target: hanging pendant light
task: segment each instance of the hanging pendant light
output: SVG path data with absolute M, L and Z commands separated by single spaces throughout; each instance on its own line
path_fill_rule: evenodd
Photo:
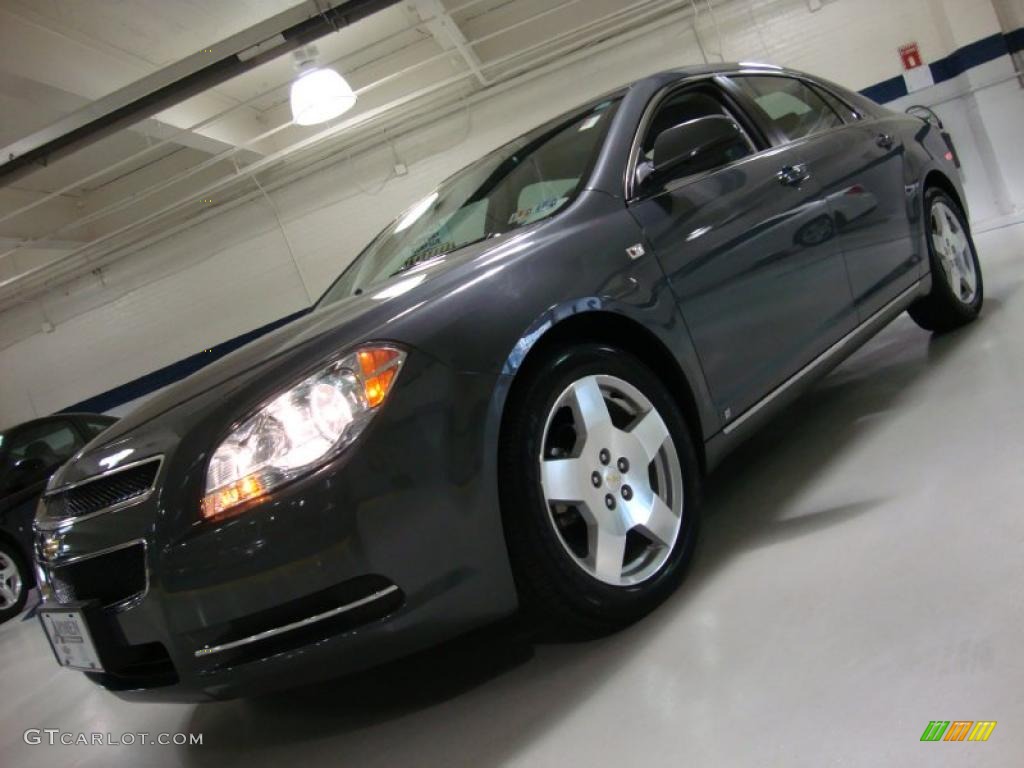
M 333 69 L 317 67 L 315 62 L 317 53 L 315 46 L 307 46 L 295 52 L 299 75 L 292 85 L 290 93 L 290 102 L 293 120 L 296 124 L 305 126 L 319 124 L 339 116 L 353 107 L 357 98 L 351 87 L 343 77 Z

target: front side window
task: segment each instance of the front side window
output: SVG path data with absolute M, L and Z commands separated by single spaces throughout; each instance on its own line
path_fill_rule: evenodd
M 619 100 L 611 99 L 528 133 L 456 173 L 394 221 L 365 249 L 320 300 L 321 305 L 332 303 L 465 246 L 516 229 L 548 217 L 565 207 L 578 191 L 594 163 Z
M 763 75 L 750 75 L 731 78 L 752 101 L 761 121 L 770 126 L 786 141 L 792 141 L 843 125 L 842 121 L 820 96 L 802 81 L 787 77 Z
M 704 88 L 692 88 L 669 96 L 658 106 L 642 139 L 636 173 L 637 184 L 643 184 L 654 172 L 656 166 L 670 174 L 671 178 L 679 178 L 708 172 L 741 159 L 755 151 L 753 144 L 720 99 Z M 679 134 L 684 144 L 675 146 L 677 157 L 658 157 L 656 151 L 660 137 L 662 146 L 667 132 L 680 130 L 682 125 L 691 128 Z M 695 130 L 702 122 L 707 130 Z M 671 168 L 666 168 L 666 161 L 672 161 Z

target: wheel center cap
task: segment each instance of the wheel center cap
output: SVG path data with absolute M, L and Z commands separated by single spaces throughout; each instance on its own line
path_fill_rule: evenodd
M 618 489 L 622 482 L 622 476 L 616 469 L 608 469 L 605 474 L 605 483 L 613 490 L 618 490 Z

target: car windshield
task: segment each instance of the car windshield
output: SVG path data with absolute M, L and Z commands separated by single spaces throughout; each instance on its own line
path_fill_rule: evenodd
M 450 177 L 435 190 L 404 212 L 377 236 L 322 297 L 318 305 L 326 305 L 423 264 L 437 260 L 454 250 L 547 218 L 566 206 L 578 191 L 593 164 L 618 103 L 618 98 L 604 101 L 542 126 L 489 154 Z

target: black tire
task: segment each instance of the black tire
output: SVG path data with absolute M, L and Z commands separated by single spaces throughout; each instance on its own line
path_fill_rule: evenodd
M 908 308 L 908 312 L 914 321 L 923 329 L 939 333 L 953 330 L 974 321 L 980 312 L 984 297 L 982 273 L 968 223 L 959 205 L 939 188 L 932 187 L 926 190 L 924 201 L 924 235 L 928 251 L 932 278 L 932 285 L 930 293 L 918 300 Z M 967 241 L 976 279 L 976 287 L 972 301 L 965 302 L 954 292 L 933 241 L 932 232 L 932 211 L 939 204 L 946 206 L 953 214 Z
M 667 598 L 681 582 L 693 553 L 699 528 L 701 472 L 686 419 L 660 379 L 638 359 L 621 350 L 595 343 L 559 350 L 528 371 L 510 394 L 499 447 L 501 503 L 507 544 L 523 613 L 543 631 L 565 638 L 595 637 L 614 631 L 640 619 Z M 539 460 L 546 418 L 562 392 L 574 382 L 586 376 L 603 374 L 618 377 L 639 390 L 660 413 L 678 456 L 683 478 L 683 513 L 680 531 L 666 561 L 642 583 L 626 586 L 610 585 L 585 572 L 570 556 L 556 535 L 541 485 Z
M 5 608 L 0 608 L 0 623 L 5 622 L 19 615 L 24 608 L 32 581 L 31 573 L 20 550 L 6 541 L 0 540 L 0 572 L 8 563 L 18 570 L 20 584 L 16 598 L 12 604 Z

